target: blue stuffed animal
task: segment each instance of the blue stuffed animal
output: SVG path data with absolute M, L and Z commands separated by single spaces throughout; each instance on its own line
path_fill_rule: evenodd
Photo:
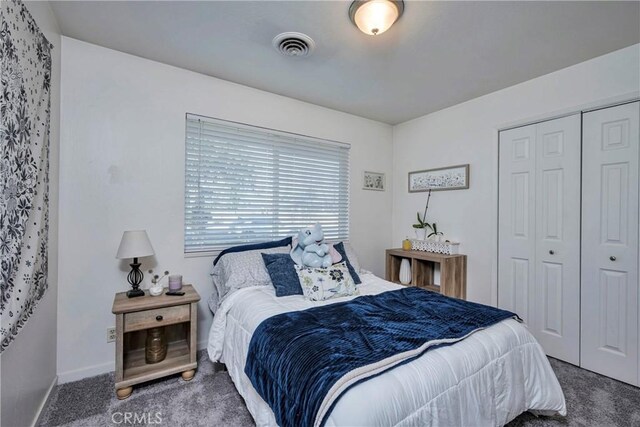
M 300 230 L 298 234 L 297 243 L 291 252 L 291 256 L 296 264 L 316 268 L 329 268 L 332 264 L 332 259 L 330 254 L 328 245 L 324 243 L 324 235 L 320 224 L 316 223 L 314 227 Z

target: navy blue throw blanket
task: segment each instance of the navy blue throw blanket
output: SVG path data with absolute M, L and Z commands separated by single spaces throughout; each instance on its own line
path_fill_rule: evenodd
M 402 364 L 418 357 L 429 349 L 454 343 L 438 343 L 433 346 L 424 345 L 434 340 L 450 339 L 458 340 L 481 328 L 485 328 L 505 319 L 517 317 L 514 313 L 483 305 L 452 298 L 414 287 L 406 288 L 358 298 L 344 302 L 276 315 L 265 320 L 258 326 L 250 342 L 245 372 L 256 390 L 271 408 L 280 427 L 313 426 L 324 399 L 332 387 L 346 374 L 355 369 L 373 364 L 396 354 L 414 351 Z M 337 401 L 336 397 L 319 424 L 323 425 L 333 406 Z M 337 394 L 343 393 L 354 384 Z

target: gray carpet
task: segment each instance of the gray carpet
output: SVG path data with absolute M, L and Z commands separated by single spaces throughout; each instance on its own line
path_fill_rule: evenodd
M 50 401 L 41 418 L 41 426 L 103 426 L 126 425 L 193 426 L 253 426 L 253 421 L 227 373 L 222 371 L 215 371 L 205 352 L 198 353 L 199 368 L 192 382 L 184 382 L 179 375 L 136 386 L 130 398 L 118 401 L 113 390 L 114 378 L 112 373 L 58 386 L 53 392 Z M 561 426 L 640 426 L 640 389 L 550 358 L 553 367 L 563 388 L 568 407 L 568 417 L 536 417 L 526 412 L 510 423 L 509 427 Z M 123 418 L 127 412 L 137 414 L 138 419 L 130 418 L 128 424 Z

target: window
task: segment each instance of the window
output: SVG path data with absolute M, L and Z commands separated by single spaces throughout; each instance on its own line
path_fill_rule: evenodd
M 273 240 L 295 234 L 300 228 L 317 222 L 321 223 L 327 240 L 347 239 L 349 229 L 349 145 L 325 140 L 188 114 L 186 122 L 185 199 L 185 253 L 209 252 L 240 244 Z

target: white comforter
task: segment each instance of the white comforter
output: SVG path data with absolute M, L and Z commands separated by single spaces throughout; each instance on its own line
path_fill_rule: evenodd
M 326 426 L 393 426 L 397 425 L 470 426 L 504 425 L 527 409 L 542 414 L 566 414 L 566 406 L 562 390 L 542 349 L 525 327 L 511 318 L 476 333 L 458 343 L 430 351 L 416 359 L 357 385 L 347 391 L 338 402 L 327 419 Z M 216 314 L 209 335 L 208 352 L 211 360 L 225 363 L 232 379 L 257 424 L 261 426 L 277 426 L 272 410 L 257 393 L 244 373 L 245 362 L 252 333 L 262 321 L 273 315 L 346 300 L 352 297 L 316 302 L 307 301 L 300 296 L 276 297 L 273 287 L 261 286 L 242 289 L 226 297 Z M 359 294 L 375 294 L 400 287 L 370 274 L 363 274 Z

